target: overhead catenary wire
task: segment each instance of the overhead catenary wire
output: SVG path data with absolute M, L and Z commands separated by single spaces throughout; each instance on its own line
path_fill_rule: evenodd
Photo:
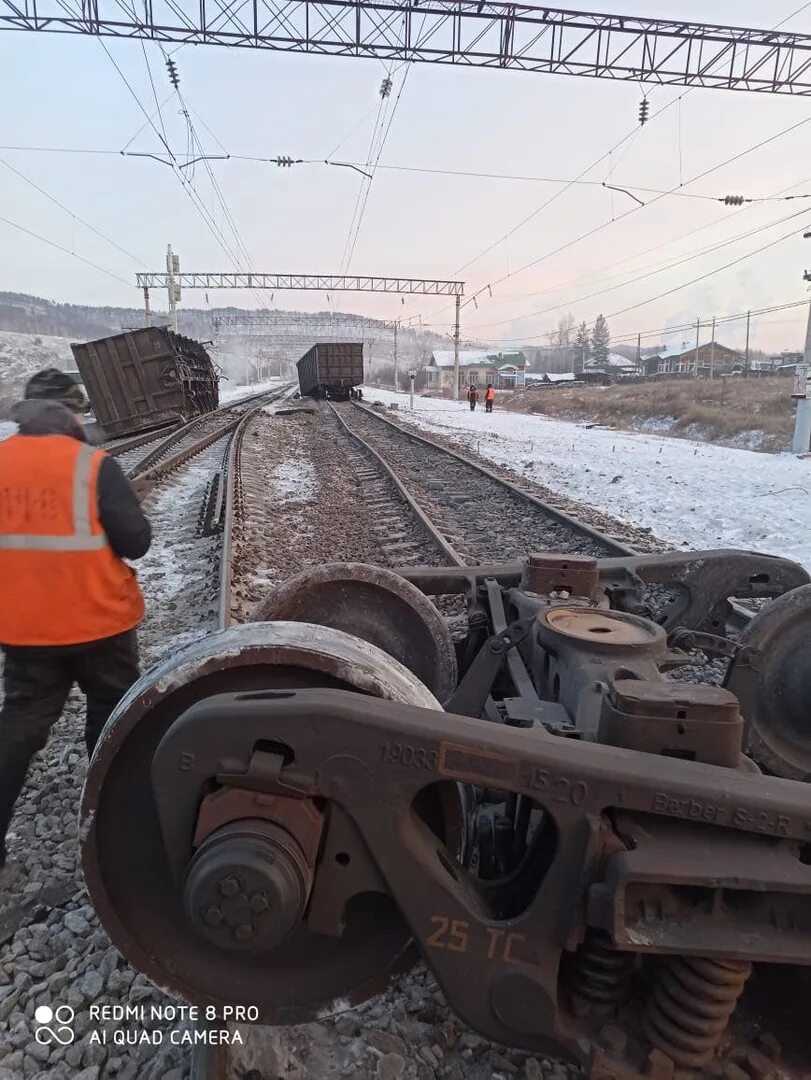
M 625 211 L 614 220 L 601 223 L 582 234 L 531 260 L 514 270 L 486 284 L 464 302 L 468 304 L 486 289 L 490 289 L 504 282 L 508 277 L 512 278 L 538 265 L 545 260 L 566 250 L 585 239 L 598 234 L 615 223 L 642 211 L 643 207 L 634 207 Z M 722 162 L 708 168 L 697 174 L 685 183 L 693 183 L 716 171 L 734 163 L 744 157 L 811 122 L 811 116 L 793 124 L 726 159 Z M 666 195 L 658 195 L 645 206 L 649 207 L 660 201 Z
M 593 180 L 526 174 L 487 172 L 436 167 L 377 163 L 377 170 L 441 176 L 534 183 L 547 183 L 600 188 L 628 193 L 641 193 L 732 205 L 767 203 L 811 198 L 811 191 L 789 196 L 783 195 L 720 195 L 659 188 L 627 183 L 612 186 L 605 180 Z M 332 156 L 324 158 L 294 158 L 289 155 L 278 155 L 271 157 L 233 153 L 229 152 L 195 110 L 189 107 L 189 111 L 194 114 L 224 153 L 217 155 L 202 153 L 197 160 L 246 162 L 278 165 L 286 167 L 294 165 L 323 165 L 362 170 L 365 163 L 334 160 Z M 159 157 L 149 153 L 126 153 L 127 148 L 138 134 L 149 125 L 146 121 L 124 149 L 6 145 L 0 145 L 0 152 L 31 152 L 142 157 Z M 178 160 L 185 153 L 174 149 L 173 156 Z M 160 104 L 163 109 L 171 95 Z M 179 162 L 181 168 L 188 164 Z
M 780 225 L 802 214 L 806 214 L 808 210 L 802 209 L 716 243 L 657 266 L 649 266 L 641 268 L 634 277 L 614 285 L 609 285 L 573 299 L 523 314 L 520 318 L 533 318 L 566 308 L 570 308 L 586 301 L 632 285 L 700 258 Z M 486 328 L 514 322 L 516 317 L 511 317 L 487 323 L 480 323 L 476 326 Z
M 239 269 L 240 258 L 233 251 L 189 180 L 178 167 L 177 159 L 163 134 L 157 127 L 147 111 L 139 96 L 113 57 L 102 38 L 98 38 L 99 43 L 127 88 L 130 94 L 169 156 L 173 172 L 214 238 L 235 267 Z
M 695 319 L 689 322 L 668 325 L 652 329 L 629 332 L 625 334 L 612 334 L 612 343 L 636 342 L 638 338 L 659 338 L 677 333 L 695 333 L 697 323 Z M 762 315 L 802 308 L 808 310 L 809 301 L 807 297 L 801 300 L 715 317 L 716 327 L 749 318 L 754 319 Z M 509 344 L 538 340 L 538 334 L 528 338 L 520 337 L 513 337 L 493 339 L 478 339 L 481 343 L 490 344 L 498 343 Z M 711 320 L 699 320 L 701 328 L 711 326 Z
M 132 282 L 126 280 L 115 273 L 68 248 L 42 235 L 3 216 L 0 216 L 0 222 L 5 224 L 85 264 L 130 288 Z
M 595 279 L 604 281 L 606 272 L 635 261 L 653 252 L 659 252 L 664 247 L 679 243 L 691 237 L 729 222 L 730 218 L 734 218 L 751 210 L 751 204 L 737 209 L 729 216 L 713 219 L 665 241 L 661 241 L 649 247 L 604 266 L 598 267 L 594 271 L 549 288 L 537 289 L 527 293 L 507 295 L 489 307 L 503 307 L 516 300 L 556 293 Z M 794 189 L 811 183 L 811 176 L 790 184 L 775 193 L 775 201 L 782 201 L 780 197 Z M 561 308 L 575 306 L 584 298 L 577 297 L 559 305 Z M 661 264 L 657 263 L 632 271 L 634 274 Z M 619 282 L 617 287 L 622 287 L 623 282 Z
M 133 254 L 65 205 L 25 174 L 1 157 L 0 164 L 16 175 L 77 222 L 137 264 L 146 268 L 147 264 L 137 256 Z
M 371 174 L 367 182 L 362 204 L 358 216 L 355 232 L 345 265 L 345 271 L 348 272 L 352 259 L 367 205 L 375 173 L 379 165 L 379 161 L 381 156 L 399 104 L 411 67 L 409 65 L 402 79 L 384 131 L 381 136 Z

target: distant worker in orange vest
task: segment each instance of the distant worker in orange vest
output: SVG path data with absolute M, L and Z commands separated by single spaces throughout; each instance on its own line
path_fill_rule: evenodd
M 85 740 L 89 756 L 113 708 L 139 675 L 136 629 L 144 614 L 144 603 L 134 570 L 122 560 L 143 557 L 151 543 L 151 529 L 132 488 L 118 463 L 101 449 L 88 445 L 80 418 L 88 405 L 83 392 L 66 373 L 51 368 L 34 376 L 26 386 L 25 399 L 11 410 L 20 431 L 0 442 L 0 645 L 4 654 L 4 702 L 0 716 L 0 886 L 10 884 L 16 873 L 7 863 L 6 838 L 15 802 L 23 786 L 31 760 L 46 744 L 52 725 L 59 717 L 75 683 L 87 697 Z
M 470 405 L 470 412 L 475 411 L 476 405 L 479 395 L 475 384 L 471 384 L 467 393 L 467 397 Z
M 493 403 L 495 396 L 495 390 L 491 384 L 487 384 L 485 395 L 485 408 L 487 413 L 492 413 L 493 409 Z

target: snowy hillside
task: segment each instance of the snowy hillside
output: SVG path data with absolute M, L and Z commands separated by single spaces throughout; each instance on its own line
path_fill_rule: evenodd
M 74 368 L 69 338 L 0 331 L 0 408 L 18 398 L 27 379 L 37 371 L 49 367 L 54 367 L 64 370 Z

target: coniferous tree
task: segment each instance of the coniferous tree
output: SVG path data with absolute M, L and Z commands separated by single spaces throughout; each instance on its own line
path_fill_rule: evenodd
M 592 346 L 587 324 L 584 320 L 577 329 L 575 340 L 575 372 L 580 373 L 583 371 L 587 362 L 591 358 L 592 352 Z
M 599 363 L 604 364 L 607 360 L 609 352 L 610 342 L 610 334 L 607 322 L 604 316 L 601 313 L 597 318 L 594 325 L 591 338 L 591 344 L 592 358 Z

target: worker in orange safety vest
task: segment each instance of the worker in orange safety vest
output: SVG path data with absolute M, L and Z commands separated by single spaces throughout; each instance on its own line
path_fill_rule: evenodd
M 487 384 L 485 395 L 485 409 L 487 413 L 492 413 L 493 409 L 493 404 L 495 396 L 495 390 L 491 384 Z
M 114 706 L 139 675 L 136 630 L 144 614 L 144 603 L 135 572 L 124 560 L 142 557 L 151 545 L 151 530 L 132 487 L 115 459 L 87 443 L 80 418 L 87 405 L 83 392 L 66 373 L 51 368 L 34 376 L 26 386 L 25 400 L 14 406 L 11 415 L 20 430 L 0 442 L 0 643 L 4 656 L 4 702 L 0 716 L 0 885 L 9 884 L 15 875 L 6 867 L 6 838 L 14 807 L 34 755 L 44 747 L 75 683 L 88 697 L 84 739 L 89 756 Z

